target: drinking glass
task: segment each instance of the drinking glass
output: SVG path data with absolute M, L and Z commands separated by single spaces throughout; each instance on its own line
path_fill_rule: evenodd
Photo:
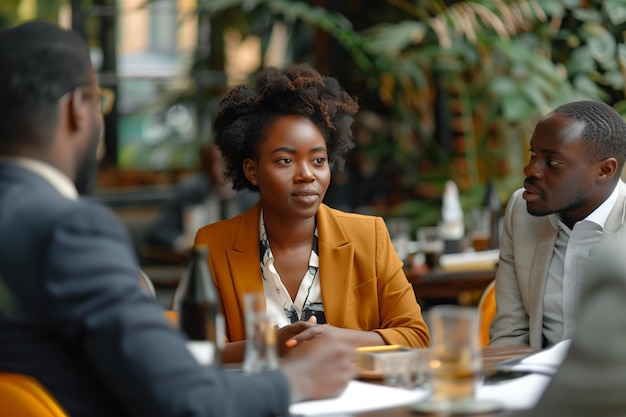
M 478 329 L 479 323 L 477 310 L 471 307 L 449 306 L 434 306 L 429 311 L 431 330 L 431 343 L 432 355 L 429 365 L 431 394 L 429 398 L 413 406 L 414 410 L 426 412 L 461 413 L 484 412 L 500 408 L 500 403 L 481 401 L 475 399 L 476 389 L 482 378 L 482 360 Z
M 410 388 L 414 386 L 417 375 L 418 357 L 418 349 L 407 349 L 390 352 L 386 352 L 379 355 L 384 384 L 390 386 L 394 386 Z
M 439 258 L 444 249 L 444 240 L 440 233 L 439 227 L 420 227 L 417 232 L 418 241 L 420 245 L 421 249 L 425 256 L 425 261 L 427 266 L 432 269 L 439 265 Z
M 472 209 L 469 213 L 468 219 L 469 227 L 469 231 L 468 236 L 473 248 L 477 252 L 489 249 L 491 238 L 490 225 L 491 213 L 488 208 L 482 207 L 478 207 Z
M 243 295 L 244 307 L 244 317 L 246 329 L 246 338 L 245 353 L 243 365 L 244 372 L 249 373 L 257 373 L 265 370 L 278 369 L 278 359 L 276 351 L 276 344 L 277 332 L 273 322 L 266 314 L 264 292 L 249 292 Z

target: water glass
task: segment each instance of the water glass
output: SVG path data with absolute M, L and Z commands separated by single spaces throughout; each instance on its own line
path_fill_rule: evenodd
M 432 398 L 442 403 L 455 402 L 460 402 L 474 398 L 477 385 L 480 381 L 481 375 L 482 361 L 478 336 L 478 316 L 476 308 L 452 306 L 436 306 L 431 309 L 430 314 L 432 337 L 433 358 L 431 362 L 432 380 Z
M 244 307 L 244 317 L 246 329 L 246 342 L 243 369 L 245 373 L 257 373 L 266 370 L 277 369 L 279 364 L 276 347 L 277 332 L 273 322 L 266 314 L 264 292 L 250 292 L 243 295 Z
M 418 357 L 416 349 L 408 349 L 382 353 L 378 356 L 381 366 L 384 384 L 390 386 L 406 387 L 408 388 L 413 386 L 416 378 L 417 373 Z

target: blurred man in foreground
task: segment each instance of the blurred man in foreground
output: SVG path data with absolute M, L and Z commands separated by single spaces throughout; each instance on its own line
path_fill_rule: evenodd
M 35 377 L 52 393 L 71 416 L 137 416 L 288 416 L 290 401 L 334 396 L 342 391 L 353 374 L 354 347 L 326 339 L 294 349 L 278 371 L 246 376 L 200 367 L 186 349 L 184 338 L 170 327 L 161 310 L 142 290 L 137 276 L 138 267 L 126 229 L 110 211 L 77 196 L 90 182 L 96 167 L 96 154 L 102 123 L 99 107 L 99 90 L 86 45 L 79 36 L 49 23 L 31 22 L 0 32 L 0 173 L 0 286 L 6 301 L 0 308 L 0 371 L 22 373 Z

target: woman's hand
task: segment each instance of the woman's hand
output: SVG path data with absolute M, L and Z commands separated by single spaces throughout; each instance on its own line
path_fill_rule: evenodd
M 287 353 L 289 349 L 297 346 L 323 335 L 328 338 L 347 342 L 355 346 L 369 346 L 384 345 L 385 343 L 381 335 L 373 331 L 364 331 L 348 329 L 337 327 L 327 324 L 317 324 L 317 320 L 315 316 L 311 316 L 309 320 L 288 325 L 278 330 L 278 346 L 279 355 L 282 356 Z
M 298 343 L 299 339 L 296 339 L 299 335 L 311 328 L 317 327 L 317 319 L 313 315 L 310 319 L 304 322 L 301 321 L 287 325 L 278 329 L 277 334 L 278 355 L 282 357 L 286 354 L 289 348 L 294 346 Z M 294 342 L 289 342 L 295 339 L 297 340 Z M 311 338 L 307 336 L 307 340 Z

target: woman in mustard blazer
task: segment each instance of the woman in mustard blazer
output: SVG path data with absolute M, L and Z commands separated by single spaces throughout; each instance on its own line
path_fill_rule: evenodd
M 239 85 L 227 91 L 220 104 L 220 111 L 214 122 L 216 142 L 227 164 L 225 175 L 232 180 L 234 190 L 250 189 L 260 192 L 260 202 L 241 216 L 202 227 L 195 237 L 196 244 L 206 244 L 209 249 L 209 264 L 222 301 L 226 323 L 225 332 L 228 340 L 223 357 L 225 362 L 242 361 L 245 340 L 243 294 L 252 291 L 264 291 L 267 311 L 279 326 L 279 349 L 283 354 L 287 348 L 321 335 L 346 339 L 358 346 L 397 344 L 415 347 L 429 346 L 429 332 L 411 286 L 405 275 L 382 218 L 342 212 L 321 204 L 331 178 L 330 163 L 342 169 L 345 154 L 352 146 L 350 126 L 359 106 L 332 78 L 324 77 L 308 66 L 299 65 L 281 72 L 272 68 L 264 70 L 258 77 L 255 88 Z

